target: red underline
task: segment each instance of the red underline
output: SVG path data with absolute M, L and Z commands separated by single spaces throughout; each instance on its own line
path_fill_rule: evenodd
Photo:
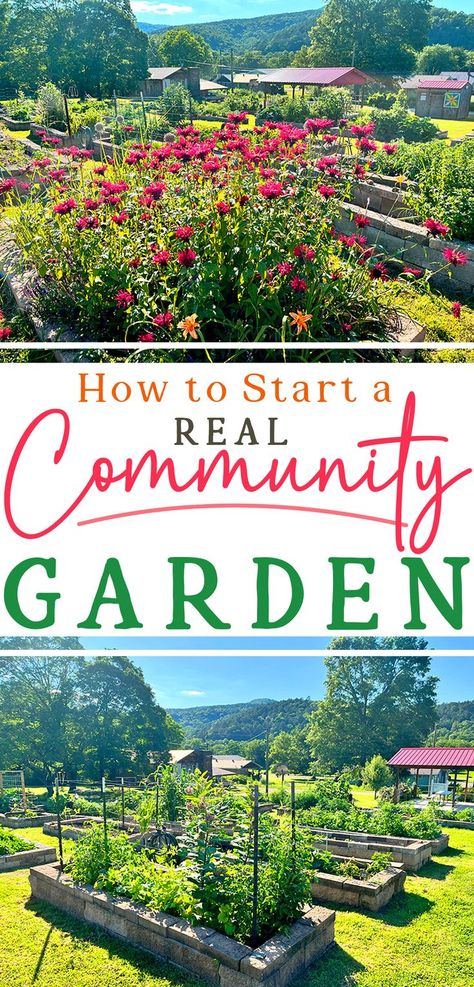
M 398 522 L 388 518 L 329 509 L 293 505 L 260 503 L 206 503 L 202 504 L 189 504 L 166 506 L 144 509 L 113 514 L 86 519 L 78 522 L 78 526 L 84 526 L 109 521 L 152 514 L 199 510 L 237 509 L 270 510 L 301 512 L 350 518 L 395 526 Z M 401 522 L 401 527 L 407 527 L 407 522 Z

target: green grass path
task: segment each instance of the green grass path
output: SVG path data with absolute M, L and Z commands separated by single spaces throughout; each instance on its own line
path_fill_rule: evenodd
M 450 830 L 450 850 L 430 863 L 419 874 L 407 877 L 405 894 L 378 916 L 339 908 L 336 923 L 337 944 L 315 969 L 297 982 L 297 987 L 472 987 L 474 980 L 473 930 L 474 926 L 474 831 Z M 0 875 L 0 987 L 161 987 L 198 987 L 199 982 L 165 964 L 160 964 L 85 924 L 72 919 L 48 905 L 29 901 L 28 871 Z M 55 839 L 44 837 L 38 829 L 17 831 L 26 837 L 54 844 Z

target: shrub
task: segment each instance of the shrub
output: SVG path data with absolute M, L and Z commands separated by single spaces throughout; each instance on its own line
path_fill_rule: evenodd
M 393 106 L 397 99 L 397 97 L 395 93 L 388 91 L 378 92 L 369 94 L 367 98 L 367 105 L 379 108 L 380 109 L 389 109 Z
M 403 139 L 408 142 L 426 142 L 434 139 L 440 132 L 438 127 L 429 119 L 425 117 L 418 117 L 396 101 L 393 106 L 387 110 L 371 107 L 363 112 L 360 118 L 361 122 L 371 121 L 375 123 L 374 138 L 381 141 L 392 141 L 398 139 Z
M 65 109 L 63 97 L 59 89 L 52 82 L 47 82 L 38 89 L 37 96 L 37 110 L 41 118 L 45 124 L 50 125 L 56 123 L 63 123 L 65 119 Z
M 384 786 L 388 785 L 392 777 L 392 773 L 385 759 L 380 755 L 374 755 L 370 761 L 366 762 L 362 774 L 363 781 L 369 788 L 374 790 L 375 795 Z

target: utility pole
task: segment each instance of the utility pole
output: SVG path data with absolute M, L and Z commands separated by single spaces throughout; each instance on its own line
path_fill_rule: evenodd
M 233 49 L 231 49 L 230 52 L 230 65 L 231 87 L 231 91 L 234 91 L 234 62 Z

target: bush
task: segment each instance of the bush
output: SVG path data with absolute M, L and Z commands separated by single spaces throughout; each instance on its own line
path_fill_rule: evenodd
M 414 785 L 402 783 L 398 787 L 398 798 L 399 802 L 405 802 L 414 798 Z M 393 802 L 395 797 L 395 786 L 383 786 L 378 793 L 378 797 L 381 802 Z
M 392 777 L 392 773 L 385 759 L 380 755 L 374 755 L 370 761 L 366 762 L 362 774 L 363 781 L 369 788 L 374 790 L 375 794 L 384 786 L 388 785 Z
M 37 110 L 43 122 L 49 126 L 53 124 L 62 123 L 65 121 L 65 109 L 63 96 L 58 88 L 53 83 L 49 82 L 43 85 L 38 89 L 37 98 Z
M 380 109 L 389 109 L 393 106 L 397 99 L 397 97 L 395 93 L 388 91 L 378 92 L 370 94 L 367 98 L 367 105 L 376 107 Z
M 387 110 L 372 107 L 364 111 L 360 118 L 360 122 L 370 121 L 375 123 L 374 139 L 381 141 L 393 141 L 399 139 L 403 139 L 408 142 L 423 142 L 431 141 L 439 135 L 439 128 L 426 117 L 418 117 L 396 101 L 393 106 Z

